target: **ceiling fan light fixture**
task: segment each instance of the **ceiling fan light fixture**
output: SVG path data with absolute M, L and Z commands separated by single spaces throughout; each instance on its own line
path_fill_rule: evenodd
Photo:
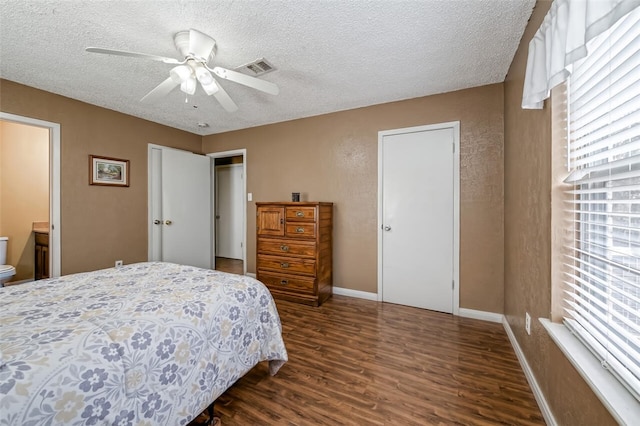
M 185 65 L 180 65 L 175 67 L 170 70 L 170 75 L 173 81 L 177 84 L 183 83 L 187 80 L 192 76 L 192 71 L 190 67 Z
M 201 81 L 201 86 L 208 96 L 216 94 L 219 90 L 219 87 L 215 80 L 212 79 L 211 83 L 209 84 L 203 84 Z
M 190 76 L 190 77 L 183 81 L 180 86 L 180 90 L 189 95 L 191 95 L 195 94 L 196 88 L 196 79 L 192 76 Z
M 203 86 L 208 85 L 215 83 L 215 82 L 212 75 L 211 74 L 202 64 L 198 64 L 198 65 L 195 70 L 195 73 L 198 80 Z

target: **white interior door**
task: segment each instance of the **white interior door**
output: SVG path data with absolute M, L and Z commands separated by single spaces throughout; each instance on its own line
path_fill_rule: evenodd
M 381 214 L 379 280 L 379 288 L 383 301 L 451 313 L 454 311 L 454 294 L 457 271 L 457 244 L 456 237 L 457 225 L 456 154 L 456 128 L 449 126 L 427 126 L 380 133 L 380 193 Z
M 172 149 L 152 148 L 150 154 L 150 244 L 150 259 L 183 264 L 205 268 L 212 268 L 211 181 L 211 158 L 179 150 Z
M 233 259 L 243 259 L 242 241 L 243 237 L 243 191 L 244 187 L 242 174 L 243 164 L 231 164 L 233 165 L 216 166 L 216 256 Z

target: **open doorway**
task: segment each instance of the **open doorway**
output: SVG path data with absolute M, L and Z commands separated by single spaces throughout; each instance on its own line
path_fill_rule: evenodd
M 6 188 L 5 195 L 18 192 L 21 197 L 2 200 L 3 212 L 2 216 L 3 220 L 1 233 L 9 233 L 8 264 L 15 263 L 16 271 L 14 282 L 30 281 L 35 278 L 56 277 L 60 274 L 60 124 L 0 112 L 0 122 L 3 127 L 3 142 L 7 149 L 3 151 L 3 172 L 10 172 L 10 165 L 20 164 L 15 173 L 29 173 L 29 177 L 21 178 L 17 175 L 5 176 L 4 183 L 13 184 L 19 181 L 39 186 L 35 188 Z M 30 167 L 23 166 L 39 160 L 35 157 L 41 158 L 41 163 L 34 164 Z M 32 145 L 27 148 L 20 143 L 21 140 Z
M 214 200 L 215 254 L 215 269 L 221 271 L 242 274 L 246 274 L 246 150 L 239 150 L 208 154 L 209 156 L 214 158 L 213 189 Z

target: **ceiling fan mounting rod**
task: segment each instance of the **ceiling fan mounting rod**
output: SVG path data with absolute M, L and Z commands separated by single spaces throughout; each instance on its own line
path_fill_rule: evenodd
M 209 60 L 212 60 L 215 55 L 216 43 L 214 39 L 205 34 L 193 29 L 186 31 L 181 31 L 175 34 L 174 39 L 174 43 L 177 50 L 187 59 L 192 58 L 201 63 L 205 63 Z

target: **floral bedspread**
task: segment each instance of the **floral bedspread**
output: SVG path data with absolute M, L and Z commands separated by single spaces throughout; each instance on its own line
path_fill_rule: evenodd
M 253 278 L 174 264 L 151 262 L 131 265 L 0 288 L 0 425 L 184 425 L 194 418 L 229 387 L 260 361 L 269 360 L 272 375 L 288 360 L 282 336 L 280 318 L 272 298 L 265 286 Z

